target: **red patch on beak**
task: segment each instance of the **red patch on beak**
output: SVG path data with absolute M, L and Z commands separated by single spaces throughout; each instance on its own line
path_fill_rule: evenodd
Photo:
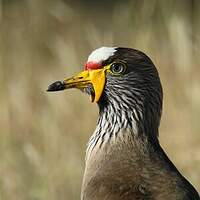
M 86 63 L 84 67 L 85 70 L 89 70 L 100 69 L 101 66 L 100 63 L 90 61 Z

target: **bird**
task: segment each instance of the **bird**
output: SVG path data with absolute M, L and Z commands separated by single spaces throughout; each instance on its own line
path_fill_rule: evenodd
M 101 47 L 92 51 L 88 58 L 83 71 L 73 77 L 64 79 L 50 84 L 47 90 L 51 92 L 56 91 L 73 88 L 77 88 L 90 96 L 91 102 L 96 102 L 99 108 L 99 115 L 96 128 L 89 140 L 87 146 L 85 160 L 85 170 L 83 178 L 81 193 L 81 200 L 200 200 L 198 192 L 192 185 L 179 171 L 169 158 L 159 143 L 159 128 L 162 111 L 163 99 L 163 90 L 157 69 L 151 59 L 144 52 L 132 48 L 120 47 Z

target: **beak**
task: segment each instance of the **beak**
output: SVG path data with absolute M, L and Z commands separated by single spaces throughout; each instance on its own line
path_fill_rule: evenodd
M 81 72 L 77 75 L 76 75 L 71 78 L 66 79 L 63 81 L 57 81 L 50 85 L 49 86 L 47 90 L 48 91 L 56 91 L 73 88 L 77 88 L 82 90 L 85 91 L 92 86 L 93 86 L 93 93 L 90 92 L 92 102 L 98 102 L 103 92 L 104 86 L 105 86 L 106 74 L 106 68 L 101 68 L 103 69 L 91 70 L 86 70 Z

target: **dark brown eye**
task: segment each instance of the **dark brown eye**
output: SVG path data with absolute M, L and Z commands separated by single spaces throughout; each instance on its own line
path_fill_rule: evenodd
M 117 62 L 119 63 L 112 63 L 110 67 L 111 72 L 116 75 L 119 75 L 124 73 L 126 69 L 126 65 L 123 63 Z

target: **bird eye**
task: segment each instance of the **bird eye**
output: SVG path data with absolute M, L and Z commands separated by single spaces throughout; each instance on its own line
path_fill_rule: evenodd
M 126 65 L 123 63 L 117 62 L 119 63 L 112 63 L 110 67 L 110 69 L 112 73 L 117 75 L 122 74 L 124 73 L 126 69 Z

